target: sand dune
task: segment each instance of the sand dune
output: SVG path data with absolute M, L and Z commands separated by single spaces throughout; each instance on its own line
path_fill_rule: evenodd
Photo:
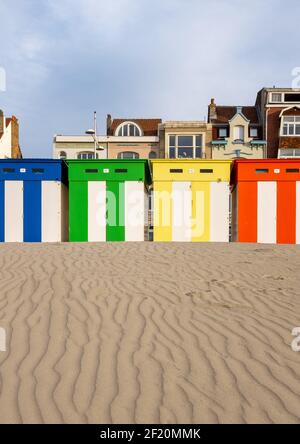
M 0 326 L 7 330 L 7 352 L 0 352 L 0 423 L 283 423 L 300 423 L 300 354 L 291 350 L 291 330 L 300 324 L 300 303 L 299 288 L 300 248 L 295 246 L 176 244 L 125 244 L 1 245 L 0 250 Z

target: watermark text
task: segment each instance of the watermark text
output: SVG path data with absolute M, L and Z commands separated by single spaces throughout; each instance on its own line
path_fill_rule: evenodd
M 0 327 L 0 352 L 5 352 L 6 350 L 6 333 L 5 329 Z
M 300 327 L 295 327 L 292 331 L 292 336 L 295 336 L 295 339 L 292 341 L 291 346 L 293 351 L 298 352 L 300 351 Z
M 0 92 L 5 92 L 6 90 L 6 72 L 4 68 L 2 67 L 0 67 Z

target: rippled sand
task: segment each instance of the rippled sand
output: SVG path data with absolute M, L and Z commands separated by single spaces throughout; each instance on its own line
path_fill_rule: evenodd
M 264 246 L 260 245 L 117 243 L 113 244 L 1 245 L 0 250 L 0 325 L 7 331 L 7 352 L 0 352 L 0 422 L 19 423 L 261 423 L 300 423 L 300 354 L 291 350 L 291 330 L 300 324 L 300 248 L 295 246 Z

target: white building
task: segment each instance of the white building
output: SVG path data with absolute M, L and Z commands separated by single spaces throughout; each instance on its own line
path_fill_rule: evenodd
M 14 115 L 10 118 L 6 118 L 2 110 L 0 110 L 0 158 L 4 159 L 7 158 L 21 158 L 22 156 L 21 151 L 19 145 L 19 126 L 17 118 Z
M 89 135 L 71 136 L 59 135 L 55 135 L 53 143 L 53 159 L 94 159 L 94 140 L 93 136 Z M 107 159 L 107 141 L 108 137 L 104 136 L 101 136 L 97 138 L 98 146 L 97 144 L 96 157 L 98 159 Z

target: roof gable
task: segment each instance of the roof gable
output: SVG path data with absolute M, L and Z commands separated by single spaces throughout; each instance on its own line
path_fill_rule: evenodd
M 217 124 L 227 124 L 234 118 L 237 113 L 237 108 L 240 107 L 232 106 L 216 106 L 216 111 L 217 117 L 216 119 L 212 119 L 212 123 Z M 243 117 L 251 123 L 249 124 L 259 124 L 258 114 L 255 106 L 241 106 L 240 108 L 241 110 L 240 115 L 245 116 Z
M 142 129 L 144 137 L 145 136 L 156 136 L 158 132 L 158 125 L 162 123 L 162 119 L 145 119 L 120 118 L 116 119 L 113 119 L 110 126 L 107 129 L 107 135 L 114 135 L 116 129 L 123 123 L 128 122 L 132 122 L 136 124 Z

